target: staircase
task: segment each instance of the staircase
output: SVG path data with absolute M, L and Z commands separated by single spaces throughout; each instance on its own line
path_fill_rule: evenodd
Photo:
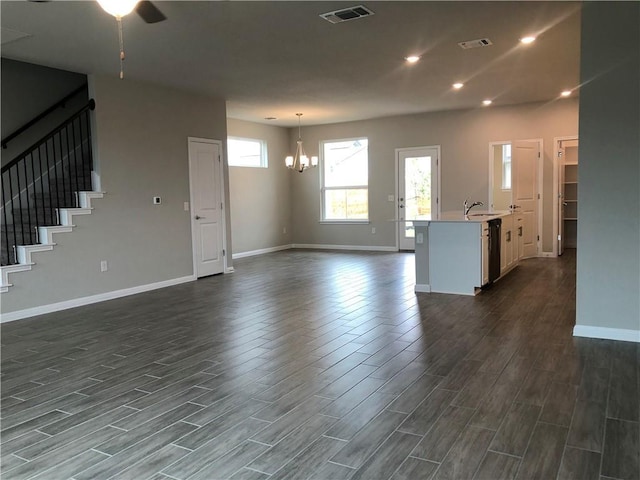
M 0 257 L 1 264 L 0 293 L 7 292 L 11 284 L 8 277 L 11 273 L 30 270 L 34 264 L 32 253 L 52 250 L 55 244 L 53 234 L 70 232 L 73 227 L 73 216 L 91 214 L 91 200 L 102 197 L 102 193 L 92 191 L 92 163 L 90 113 L 96 106 L 92 99 L 80 110 L 42 139 L 2 168 L 2 202 L 0 206 L 0 220 L 2 225 Z

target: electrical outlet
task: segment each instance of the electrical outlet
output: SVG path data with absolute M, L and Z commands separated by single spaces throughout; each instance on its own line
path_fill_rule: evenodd
M 283 227 L 282 233 L 285 234 L 287 234 L 287 228 L 285 227 Z
M 394 195 L 388 195 L 388 202 L 394 202 L 395 200 L 395 199 Z
M 371 229 L 371 233 L 374 234 L 376 234 L 376 227 L 372 227 Z
M 423 244 L 424 242 L 424 240 L 423 233 L 418 233 L 416 236 L 416 243 L 419 244 Z
M 108 263 L 106 260 L 102 260 L 100 263 L 100 270 L 101 272 L 105 272 L 108 271 Z
M 153 203 L 154 205 L 158 205 L 162 203 L 161 197 L 157 196 L 154 196 L 153 199 Z
M 190 206 L 189 202 L 184 202 L 183 207 L 185 209 L 183 210 L 188 212 L 190 210 Z

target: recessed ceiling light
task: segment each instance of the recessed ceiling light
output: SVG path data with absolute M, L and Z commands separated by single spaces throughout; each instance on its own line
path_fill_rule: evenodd
M 536 39 L 536 37 L 532 36 L 526 36 L 520 39 L 521 44 L 522 43 L 525 44 L 529 44 L 533 43 Z
M 483 105 L 487 106 L 492 104 L 492 100 L 488 99 L 486 99 L 482 101 Z
M 561 96 L 566 97 L 570 96 L 572 92 L 570 90 L 566 90 L 561 92 Z
M 462 88 L 464 85 L 463 83 L 457 82 L 459 83 L 454 83 L 452 86 L 453 88 L 457 90 Z
M 419 61 L 421 57 L 416 55 L 406 56 L 405 59 L 406 61 L 411 64 L 415 63 Z

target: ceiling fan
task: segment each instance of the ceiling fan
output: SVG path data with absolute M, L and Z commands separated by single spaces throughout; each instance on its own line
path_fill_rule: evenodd
M 121 17 L 135 10 L 135 11 L 145 22 L 150 24 L 162 22 L 168 18 L 149 0 L 141 0 L 137 1 L 133 0 L 102 0 L 98 2 L 104 10 L 116 17 L 120 16 Z M 46 3 L 53 0 L 28 0 L 34 3 Z
M 103 9 L 115 17 L 122 17 L 134 10 L 146 23 L 152 24 L 166 20 L 166 16 L 149 0 L 142 0 L 138 1 L 134 0 L 98 0 L 98 2 Z
M 105 12 L 115 17 L 117 21 L 120 50 L 120 79 L 124 79 L 124 67 L 123 63 L 125 59 L 122 18 L 134 11 L 148 24 L 158 23 L 166 20 L 166 16 L 149 0 L 97 0 L 97 2 Z M 36 3 L 45 3 L 53 0 L 27 0 Z

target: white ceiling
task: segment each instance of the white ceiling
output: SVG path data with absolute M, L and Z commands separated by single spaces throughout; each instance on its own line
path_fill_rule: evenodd
M 431 111 L 480 107 L 482 99 L 493 98 L 494 106 L 557 99 L 561 90 L 579 87 L 580 2 L 485 2 L 363 1 L 346 2 L 326 1 L 158 1 L 154 2 L 169 19 L 157 24 L 146 24 L 134 13 L 124 19 L 125 51 L 125 82 L 131 78 L 227 98 L 228 117 L 266 123 L 264 117 L 278 117 L 272 123 L 285 126 L 296 125 L 295 112 L 304 112 L 303 124 L 321 124 Z M 2 57 L 78 72 L 119 75 L 117 22 L 93 1 L 55 1 L 45 2 L 1 1 Z M 335 25 L 323 20 L 319 14 L 364 3 L 375 15 Z M 462 50 L 456 43 L 486 37 L 494 46 Z M 539 37 L 533 45 L 525 46 L 518 43 L 520 37 L 533 33 Z M 423 56 L 416 65 L 407 65 L 402 58 L 415 52 Z M 466 82 L 464 89 L 454 92 L 450 85 L 456 81 Z M 30 34 L 21 39 L 16 32 Z

